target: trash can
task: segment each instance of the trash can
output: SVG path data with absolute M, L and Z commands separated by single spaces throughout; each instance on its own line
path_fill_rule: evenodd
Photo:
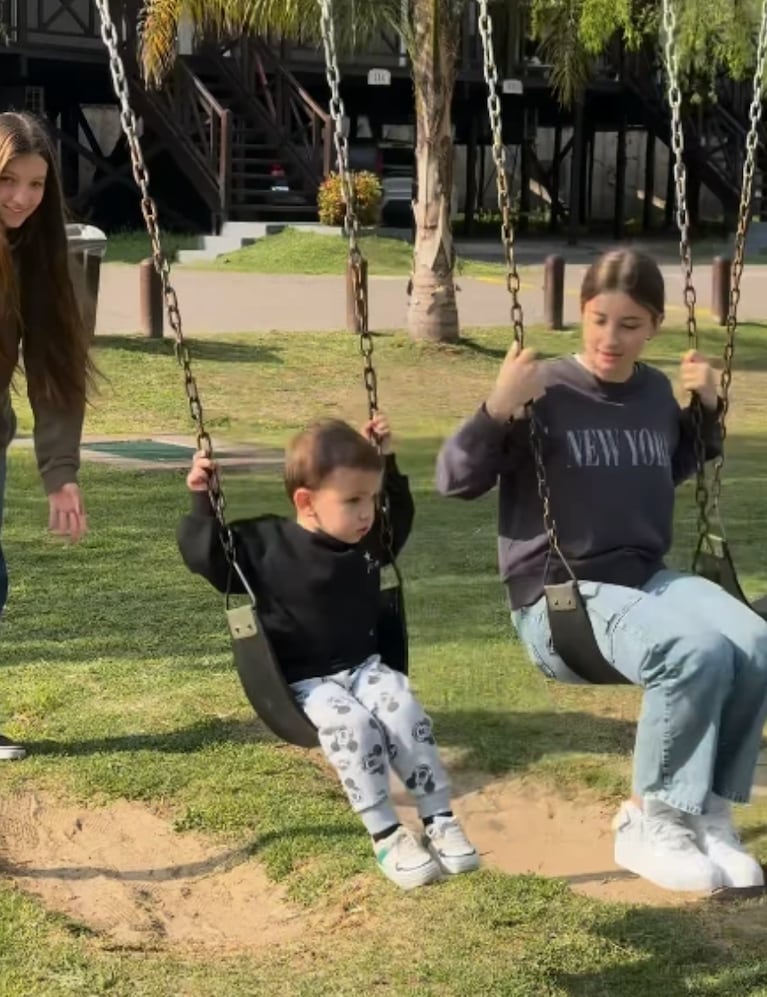
M 107 247 L 107 237 L 105 233 L 94 226 L 83 224 L 66 224 L 66 230 L 70 263 L 70 273 L 84 323 L 91 336 L 95 334 L 96 315 L 100 280 L 100 266 Z

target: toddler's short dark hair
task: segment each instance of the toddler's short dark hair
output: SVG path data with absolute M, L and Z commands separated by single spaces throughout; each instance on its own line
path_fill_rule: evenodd
M 288 497 L 292 500 L 297 488 L 318 489 L 331 472 L 339 468 L 379 472 L 383 470 L 383 459 L 375 447 L 350 425 L 342 420 L 327 419 L 315 422 L 294 437 L 287 448 L 284 472 L 285 485 Z

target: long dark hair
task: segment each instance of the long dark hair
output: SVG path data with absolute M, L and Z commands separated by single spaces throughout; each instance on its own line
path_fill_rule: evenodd
M 64 213 L 64 202 L 55 154 L 45 127 L 36 117 L 26 113 L 0 113 L 0 175 L 18 156 L 37 155 L 44 159 L 48 168 L 43 197 L 39 206 L 20 228 L 12 230 L 0 225 L 0 321 L 14 323 L 20 334 L 25 372 L 31 392 L 57 409 L 68 411 L 81 406 L 92 383 L 94 370 L 89 354 L 89 336 L 85 328 L 70 276 Z M 15 357 L 0 359 L 3 366 L 15 363 Z

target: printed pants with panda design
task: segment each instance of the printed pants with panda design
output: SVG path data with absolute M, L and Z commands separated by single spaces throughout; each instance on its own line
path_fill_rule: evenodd
M 439 757 L 430 719 L 411 692 L 407 677 L 383 664 L 377 654 L 357 667 L 326 677 L 304 680 L 291 685 L 298 703 L 317 728 L 321 747 L 338 774 L 354 811 L 359 814 L 369 833 L 376 834 L 399 822 L 390 800 L 389 769 L 393 769 L 415 799 L 420 817 L 424 819 L 450 809 L 450 790 L 447 775 Z

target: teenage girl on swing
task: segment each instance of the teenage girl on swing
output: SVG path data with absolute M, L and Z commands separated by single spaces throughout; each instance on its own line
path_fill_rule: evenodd
M 577 354 L 541 363 L 530 350 L 512 347 L 483 406 L 442 446 L 437 465 L 437 486 L 444 495 L 473 500 L 498 485 L 499 563 L 509 596 L 514 625 L 533 662 L 549 677 L 570 682 L 581 681 L 554 651 L 543 592 L 544 582 L 565 581 L 547 561 L 549 552 L 529 438 L 529 418 L 537 419 L 562 550 L 576 575 L 601 653 L 621 674 L 645 690 L 634 754 L 634 797 L 622 805 L 614 822 L 616 863 L 667 889 L 709 891 L 721 886 L 747 887 L 764 885 L 763 868 L 743 849 L 732 821 L 731 804 L 749 801 L 767 710 L 767 624 L 749 608 L 703 577 L 669 570 L 664 563 L 671 546 L 675 488 L 696 471 L 692 409 L 679 407 L 667 376 L 639 360 L 647 342 L 659 334 L 664 313 L 664 281 L 654 260 L 625 248 L 606 254 L 588 269 L 581 288 L 582 342 Z M 707 460 L 721 453 L 716 375 L 705 358 L 692 350 L 681 359 L 681 386 L 701 400 Z

